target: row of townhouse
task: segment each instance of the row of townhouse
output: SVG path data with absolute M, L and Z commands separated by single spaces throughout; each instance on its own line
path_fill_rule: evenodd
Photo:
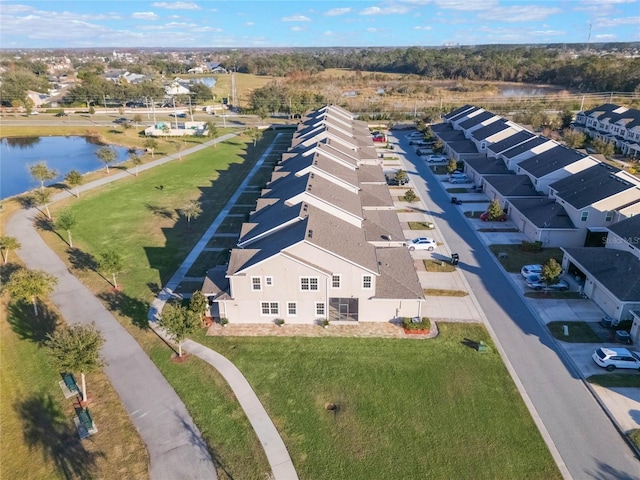
M 403 239 L 403 232 L 367 124 L 356 120 L 348 111 L 336 106 L 324 106 L 301 120 L 287 152 L 283 154 L 247 222 L 243 224 L 237 245 L 231 251 L 228 265 L 214 267 L 208 271 L 201 291 L 209 298 L 211 316 L 239 323 L 265 323 L 281 319 L 289 323 L 313 324 L 324 319 L 335 322 L 386 322 L 405 317 L 420 317 L 425 299 L 410 255 Z
M 446 154 L 458 160 L 464 160 L 466 173 L 487 196 L 500 202 L 509 218 L 530 241 L 539 241 L 549 247 L 563 247 L 565 254 L 562 266 L 583 285 L 585 294 L 596 301 L 608 314 L 617 319 L 626 319 L 640 309 L 640 214 L 640 180 L 627 172 L 611 166 L 587 154 L 570 148 L 543 136 L 538 136 L 518 125 L 479 107 L 465 105 L 445 115 L 442 123 L 432 125 L 432 130 L 444 142 Z M 584 258 L 610 266 L 604 268 L 608 274 Z M 626 235 L 611 234 L 623 227 Z M 621 276 L 614 280 L 617 268 Z M 617 288 L 623 279 L 624 289 Z
M 572 129 L 583 132 L 593 138 L 612 143 L 626 155 L 635 157 L 640 155 L 640 110 L 628 108 L 614 104 L 608 103 L 589 110 L 579 112 L 575 121 L 572 125 Z

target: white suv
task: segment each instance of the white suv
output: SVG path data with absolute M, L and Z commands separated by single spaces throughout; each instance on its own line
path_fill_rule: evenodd
M 431 155 L 427 156 L 426 161 L 431 163 L 434 162 L 443 162 L 448 160 L 448 157 L 444 155 L 439 155 L 435 154 L 437 155 Z
M 640 354 L 629 350 L 625 348 L 616 348 L 602 347 L 597 349 L 596 349 L 592 356 L 593 361 L 599 366 L 605 368 L 609 371 L 613 371 L 617 368 L 633 369 L 640 370 Z

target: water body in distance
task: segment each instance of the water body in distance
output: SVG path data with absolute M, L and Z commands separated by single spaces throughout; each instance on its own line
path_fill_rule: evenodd
M 50 137 L 24 137 L 4 138 L 0 139 L 0 200 L 26 192 L 39 186 L 39 182 L 33 179 L 29 172 L 29 165 L 44 161 L 48 168 L 55 170 L 58 174 L 57 178 L 45 184 L 50 185 L 63 181 L 65 175 L 70 171 L 75 169 L 84 174 L 104 168 L 104 163 L 100 161 L 96 155 L 97 150 L 104 146 L 93 137 L 69 136 L 54 136 Z M 123 147 L 113 147 L 117 152 L 117 157 L 114 164 L 125 161 L 129 158 L 128 149 Z

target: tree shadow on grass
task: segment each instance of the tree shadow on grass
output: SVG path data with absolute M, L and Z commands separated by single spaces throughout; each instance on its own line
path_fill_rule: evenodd
M 75 247 L 71 247 L 66 250 L 72 268 L 83 271 L 97 271 L 98 267 L 98 263 L 95 257 L 89 253 L 83 251 Z
M 0 272 L 0 285 L 5 285 L 11 276 L 14 272 L 23 268 L 17 264 L 10 261 L 7 263 L 1 265 Z
M 174 211 L 165 207 L 161 207 L 156 205 L 148 204 L 148 202 L 145 206 L 151 213 L 162 218 L 170 219 L 170 220 L 174 219 Z
M 31 341 L 41 345 L 47 340 L 47 335 L 54 332 L 59 322 L 59 318 L 57 314 L 44 305 L 39 305 L 39 315 L 35 317 L 32 304 L 24 302 L 10 302 L 8 309 L 8 322 L 15 333 L 22 339 Z
M 40 449 L 45 459 L 54 463 L 57 470 L 66 479 L 94 478 L 97 468 L 96 460 L 105 455 L 101 452 L 90 452 L 85 449 L 74 426 L 72 419 L 66 418 L 59 406 L 49 394 L 37 393 L 25 399 L 17 402 L 13 407 L 23 422 L 23 434 L 25 442 L 30 449 Z
M 45 231 L 54 231 L 54 226 L 52 221 L 44 215 L 38 215 L 34 220 L 34 225 L 38 230 Z
M 107 303 L 109 310 L 118 312 L 121 315 L 131 319 L 132 324 L 144 330 L 149 329 L 148 318 L 149 304 L 146 303 L 136 298 L 132 298 L 123 292 L 118 290 L 112 290 L 98 295 L 99 298 Z

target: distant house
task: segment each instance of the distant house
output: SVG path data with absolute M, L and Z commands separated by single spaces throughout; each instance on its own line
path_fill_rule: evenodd
M 578 113 L 572 128 L 585 133 L 593 138 L 612 143 L 625 154 L 631 156 L 640 156 L 640 109 L 630 109 L 614 104 L 604 104 L 594 108 Z
M 171 84 L 164 87 L 165 94 L 170 96 L 181 95 L 185 95 L 190 93 L 190 90 L 185 82 L 183 82 L 176 78 Z

